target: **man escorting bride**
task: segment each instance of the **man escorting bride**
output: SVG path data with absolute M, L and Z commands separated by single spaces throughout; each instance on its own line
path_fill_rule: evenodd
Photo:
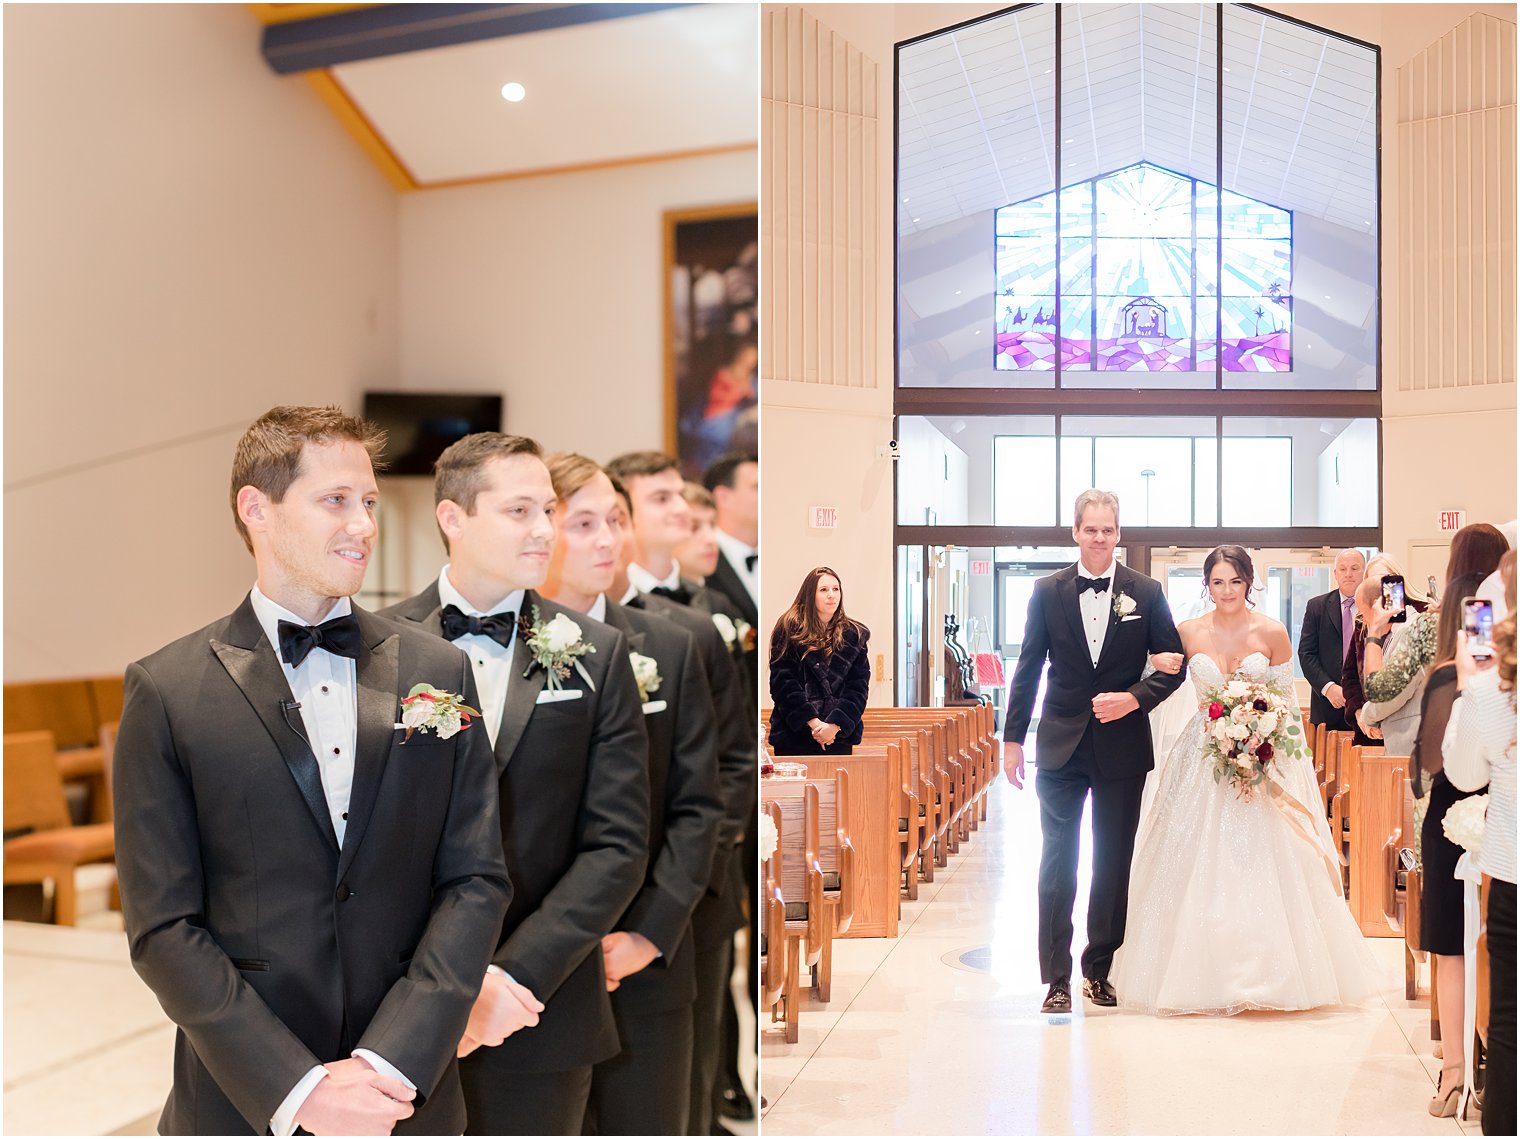
M 1250 611 L 1246 598 L 1255 576 L 1245 550 L 1229 545 L 1211 552 L 1204 571 L 1215 609 L 1176 628 L 1158 582 L 1113 561 L 1119 534 L 1117 496 L 1089 489 L 1076 502 L 1073 536 L 1082 554 L 1078 564 L 1036 583 L 1004 726 L 1005 773 L 1017 788 L 1024 784 L 1023 747 L 1045 661 L 1051 666 L 1038 734 L 1036 792 L 1040 801 L 1043 845 L 1039 879 L 1039 946 L 1042 980 L 1049 986 L 1042 1012 L 1070 1011 L 1072 912 L 1082 811 L 1088 792 L 1092 793 L 1094 850 L 1087 946 L 1082 955 L 1084 993 L 1094 1004 L 1165 1013 L 1300 1009 L 1358 1000 L 1372 990 L 1365 949 L 1341 893 L 1336 859 L 1307 753 L 1266 754 L 1247 780 L 1217 779 L 1208 746 L 1213 699 L 1233 680 L 1258 685 L 1284 702 L 1296 722 L 1289 637 L 1282 624 Z M 1154 762 L 1147 714 L 1181 684 L 1185 664 L 1203 705 L 1173 746 L 1136 849 L 1142 789 Z

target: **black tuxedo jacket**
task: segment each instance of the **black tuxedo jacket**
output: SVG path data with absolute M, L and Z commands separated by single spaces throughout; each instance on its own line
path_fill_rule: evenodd
M 704 584 L 709 588 L 721 593 L 736 607 L 743 618 L 753 626 L 758 625 L 758 610 L 754 599 L 745 586 L 733 564 L 729 560 L 727 554 L 720 550 L 717 566 L 713 575 L 706 579 Z
M 1181 685 L 1186 669 L 1172 675 L 1157 672 L 1141 680 L 1150 653 L 1183 652 L 1181 643 L 1159 582 L 1116 563 L 1110 598 L 1126 595 L 1135 601 L 1135 612 L 1123 620 L 1113 607 L 1097 666 L 1093 664 L 1083 628 L 1077 589 L 1078 566 L 1073 565 L 1037 581 L 1030 601 L 1023 644 L 1010 689 L 1003 740 L 1022 744 L 1027 734 L 1044 664 L 1048 659 L 1050 666 L 1037 736 L 1035 761 L 1039 768 L 1054 769 L 1064 766 L 1091 724 L 1097 774 L 1105 778 L 1132 778 L 1153 769 L 1154 761 L 1148 713 Z M 1105 725 L 1095 720 L 1090 703 L 1098 693 L 1126 691 L 1137 697 L 1139 710 Z
M 401 700 L 419 681 L 475 699 L 473 677 L 463 653 L 356 608 L 363 644 L 357 663 L 357 749 L 346 837 L 339 850 L 312 749 L 281 710 L 293 693 L 248 599 L 232 614 L 128 667 L 114 766 L 115 826 L 123 912 L 134 966 L 177 1026 L 174 1081 L 158 1128 L 172 1134 L 263 1134 L 284 1098 L 313 1066 L 371 1048 L 417 1084 L 416 1113 L 397 1133 L 459 1133 L 466 1119 L 454 1056 L 511 894 L 499 839 L 498 810 L 489 740 L 476 725 L 448 739 L 396 730 Z
M 499 1047 L 478 1049 L 466 1062 L 501 1071 L 562 1071 L 599 1062 L 620 1050 L 602 969 L 601 938 L 613 929 L 643 883 L 648 849 L 649 783 L 643 714 L 624 634 L 527 591 L 522 614 L 531 620 L 535 605 L 545 623 L 562 613 L 575 622 L 595 651 L 579 658 L 595 685 L 592 691 L 573 670 L 563 688 L 583 693 L 575 699 L 536 703 L 546 687 L 546 673 L 534 664 L 524 636 L 514 638 L 512 668 L 495 753 L 500 799 L 500 840 L 515 890 L 492 961 L 533 992 L 546 1006 L 537 1026 L 514 1033 Z M 436 581 L 420 594 L 384 612 L 399 622 L 441 637 L 439 594 Z
M 1343 635 L 1341 594 L 1338 588 L 1310 599 L 1305 608 L 1298 647 L 1298 657 L 1302 671 L 1311 689 L 1311 723 L 1325 723 L 1333 730 L 1352 730 L 1343 711 L 1334 707 L 1321 691 L 1328 683 L 1341 683 L 1345 661 L 1342 651 Z
M 642 934 L 660 950 L 662 956 L 624 981 L 612 995 L 613 1004 L 627 1011 L 680 1008 L 696 998 L 696 983 L 690 927 L 691 913 L 707 889 L 724 806 L 719 794 L 716 722 L 708 681 L 693 636 L 670 622 L 607 600 L 605 623 L 623 632 L 631 650 L 656 660 L 661 681 L 645 706 L 644 724 L 649 740 L 650 811 L 649 861 L 643 886 L 616 928 Z
M 734 652 L 720 634 L 708 610 L 682 605 L 660 595 L 644 594 L 627 605 L 673 622 L 692 634 L 708 677 L 716 715 L 719 783 L 724 812 L 703 912 L 705 920 L 698 936 L 724 936 L 745 925 L 736 872 L 735 846 L 755 816 L 757 790 L 758 734 L 756 716 L 745 694 L 743 675 Z M 744 868 L 744 876 L 754 871 Z

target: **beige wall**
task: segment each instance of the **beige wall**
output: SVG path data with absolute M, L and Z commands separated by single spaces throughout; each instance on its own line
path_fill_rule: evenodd
M 800 576 L 815 563 L 833 564 L 844 574 L 849 611 L 872 626 L 891 673 L 890 637 L 894 607 L 891 497 L 873 446 L 890 434 L 893 376 L 885 367 L 873 388 L 856 392 L 831 391 L 826 385 L 775 383 L 762 363 L 764 506 L 766 564 L 762 608 L 765 625 L 790 602 Z M 1515 385 L 1505 384 L 1447 392 L 1400 392 L 1390 389 L 1403 362 L 1389 355 L 1395 341 L 1385 337 L 1384 501 L 1386 545 L 1405 556 L 1434 538 L 1437 509 L 1466 508 L 1471 520 L 1507 520 L 1515 516 Z M 1397 68 L 1476 12 L 1515 22 L 1515 5 L 1422 4 L 1358 5 L 1282 5 L 1276 10 L 1383 46 L 1384 122 L 1383 228 L 1386 235 L 1398 234 L 1404 204 L 1393 185 L 1398 152 L 1395 125 Z M 804 17 L 816 19 L 880 65 L 880 107 L 891 109 L 894 43 L 997 10 L 999 5 L 944 4 L 886 5 L 825 4 L 802 7 Z M 892 209 L 883 207 L 878 298 L 882 361 L 892 360 Z M 863 175 L 876 179 L 884 203 L 891 205 L 893 142 L 890 112 L 878 120 L 880 161 Z M 806 506 L 826 500 L 841 506 L 841 528 L 833 533 L 806 529 Z M 1397 277 L 1389 275 L 1393 251 L 1384 246 L 1384 314 L 1387 321 Z M 873 685 L 873 703 L 893 700 L 891 680 Z M 774 72 L 784 66 L 767 40 L 764 67 Z M 764 150 L 761 164 L 769 171 L 774 158 Z M 1513 348 L 1513 314 L 1494 314 L 1510 323 Z
M 231 525 L 226 481 L 232 445 L 248 422 L 276 402 L 356 404 L 363 387 L 393 383 L 397 350 L 397 197 L 300 79 L 274 77 L 258 54 L 259 26 L 244 5 L 118 6 L 9 6 L 4 11 L 5 555 L 4 667 L 6 680 L 109 672 L 231 609 L 253 579 L 253 565 Z

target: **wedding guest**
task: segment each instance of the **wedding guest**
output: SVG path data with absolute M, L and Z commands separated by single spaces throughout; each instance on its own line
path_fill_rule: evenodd
M 250 426 L 237 445 L 230 486 L 234 521 L 255 562 L 256 584 L 234 613 L 128 667 L 114 770 L 116 857 L 131 962 L 177 1026 L 172 1088 L 157 1127 L 164 1134 L 373 1134 L 458 1134 L 466 1123 L 455 1054 L 511 890 L 502 856 L 493 759 L 481 725 L 427 721 L 404 733 L 394 728 L 413 686 L 423 682 L 471 707 L 478 704 L 474 679 L 458 651 L 353 606 L 377 536 L 375 462 L 385 435 L 337 408 L 275 407 Z
M 732 968 L 735 932 L 744 927 L 744 880 L 758 870 L 753 862 L 745 866 L 736 851 L 755 814 L 758 739 L 754 730 L 756 699 L 734 654 L 738 652 L 737 611 L 722 595 L 682 576 L 675 550 L 691 530 L 690 510 L 683 495 L 684 481 L 674 458 L 659 452 L 632 452 L 613 459 L 604 467 L 625 498 L 628 533 L 625 601 L 643 604 L 657 614 L 680 620 L 702 619 L 723 630 L 726 664 L 714 664 L 713 689 L 720 706 L 720 734 L 728 733 L 727 764 L 719 763 L 726 811 L 708 894 L 692 914 L 697 950 L 698 994 L 694 1014 L 694 1057 L 689 1132 L 709 1135 L 714 1125 L 713 1098 L 723 1051 L 724 1011 Z
M 448 447 L 435 463 L 436 518 L 449 558 L 434 584 L 385 612 L 399 623 L 448 639 L 467 652 L 479 686 L 483 725 L 489 733 L 499 777 L 502 845 L 516 891 L 459 1050 L 471 1134 L 579 1135 L 583 1129 L 595 1065 L 618 1054 L 620 1044 L 605 980 L 603 945 L 644 882 L 650 806 L 647 746 L 639 695 L 624 633 L 541 597 L 555 538 L 554 514 L 558 498 L 536 441 L 493 432 L 467 436 Z
M 1341 684 L 1345 696 L 1347 717 L 1358 729 L 1360 743 L 1381 741 L 1390 754 L 1408 755 L 1418 726 L 1418 717 L 1424 674 L 1391 701 L 1368 706 L 1364 690 L 1366 626 L 1377 598 L 1381 596 L 1381 578 L 1386 575 L 1404 576 L 1402 569 L 1391 555 L 1379 552 L 1368 562 L 1364 580 L 1355 593 L 1356 625 L 1349 654 L 1343 668 Z M 1406 606 L 1411 616 L 1426 611 L 1430 604 L 1416 590 L 1412 582 L 1406 582 Z M 1409 626 L 1407 621 L 1391 625 L 1385 656 Z
M 862 715 L 869 695 L 871 673 L 868 654 L 869 628 L 845 614 L 840 576 L 828 567 L 816 567 L 806 575 L 791 606 L 776 622 L 770 638 L 770 690 L 773 703 L 768 740 L 777 755 L 850 754 L 863 735 Z
M 618 556 L 625 539 L 619 520 L 624 508 L 608 477 L 594 461 L 573 453 L 550 456 L 548 466 L 558 500 L 557 536 L 544 595 L 623 632 L 641 692 L 649 748 L 650 802 L 650 857 L 641 889 L 612 932 L 602 938 L 604 966 L 621 1044 L 619 1054 L 594 1066 L 587 1133 L 605 1135 L 686 1135 L 689 1110 L 696 975 L 690 914 L 706 890 L 724 807 L 718 792 L 717 739 L 713 701 L 694 637 L 674 623 L 617 603 L 607 596 L 618 574 Z
M 1476 596 L 1490 601 L 1493 607 L 1494 621 L 1500 621 L 1511 611 L 1511 607 L 1506 603 L 1503 583 L 1497 570 L 1485 579 L 1478 589 Z M 1502 524 L 1498 528 L 1505 538 L 1511 550 L 1515 549 L 1518 521 L 1512 520 Z
M 1462 884 L 1454 878 L 1455 866 L 1463 851 L 1445 835 L 1441 822 L 1452 805 L 1472 793 L 1452 785 L 1444 771 L 1442 742 L 1456 693 L 1455 656 L 1461 622 L 1460 598 L 1470 593 L 1482 579 L 1475 574 L 1448 581 L 1436 626 L 1437 630 L 1432 655 L 1435 663 L 1423 688 L 1418 732 L 1412 748 L 1411 767 L 1416 795 L 1428 795 L 1429 803 L 1421 830 L 1422 869 L 1421 944 L 1432 956 L 1432 974 L 1440 1015 L 1443 1067 L 1437 1095 L 1429 1104 L 1432 1115 L 1455 1115 L 1464 1076 L 1465 1042 L 1462 1021 L 1464 982 L 1464 928 Z
M 1508 615 L 1494 628 L 1494 661 L 1476 661 L 1464 636 L 1457 650 L 1457 685 L 1461 692 L 1445 739 L 1446 771 L 1457 788 L 1476 790 L 1487 784 L 1490 796 L 1478 866 L 1489 877 L 1487 934 L 1490 963 L 1490 1004 L 1482 1127 L 1485 1135 L 1513 1135 L 1516 1130 L 1516 934 L 1515 915 L 1516 859 L 1516 560 L 1512 549 L 1500 564 Z
M 1345 696 L 1341 682 L 1354 631 L 1354 591 L 1364 578 L 1365 558 L 1359 550 L 1348 548 L 1338 554 L 1333 571 L 1336 588 L 1325 594 L 1310 599 L 1305 608 L 1297 651 L 1301 669 L 1311 688 L 1311 722 L 1316 725 L 1323 723 L 1331 730 L 1354 731 L 1356 726 L 1345 715 Z

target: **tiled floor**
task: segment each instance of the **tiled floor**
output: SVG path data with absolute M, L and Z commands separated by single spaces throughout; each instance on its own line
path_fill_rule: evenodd
M 1464 1134 L 1461 1124 L 1426 1114 L 1441 1063 L 1431 1056 L 1427 1004 L 1404 1001 L 1400 941 L 1368 939 L 1384 984 L 1379 999 L 1362 1008 L 1224 1018 L 1157 1018 L 1082 1005 L 1066 1018 L 1039 1015 L 1043 991 L 1035 958 L 1035 874 L 1039 845 L 1038 812 L 1032 788 L 1019 792 L 1000 780 L 981 829 L 905 910 L 898 939 L 847 939 L 835 944 L 833 1000 L 802 1011 L 799 1044 L 786 1045 L 778 1028 L 762 1023 L 761 1085 L 770 1105 L 761 1125 L 764 1135 L 847 1134 Z M 991 959 L 988 973 L 958 965 L 960 954 L 982 947 Z M 1080 951 L 1087 867 L 1083 865 L 1077 924 Z
M 81 871 L 81 926 L 71 929 L 25 922 L 4 922 L 4 1133 L 12 1135 L 152 1135 L 168 1089 L 175 1032 L 152 995 L 130 967 L 120 914 L 104 909 L 112 869 L 88 867 Z M 753 1090 L 757 1071 L 753 1052 L 741 1048 L 740 1073 Z M 741 1004 L 741 1039 L 753 1039 L 753 1019 Z M 756 1123 L 729 1125 L 738 1134 L 755 1134 Z M 743 973 L 735 971 L 736 992 L 745 997 Z

